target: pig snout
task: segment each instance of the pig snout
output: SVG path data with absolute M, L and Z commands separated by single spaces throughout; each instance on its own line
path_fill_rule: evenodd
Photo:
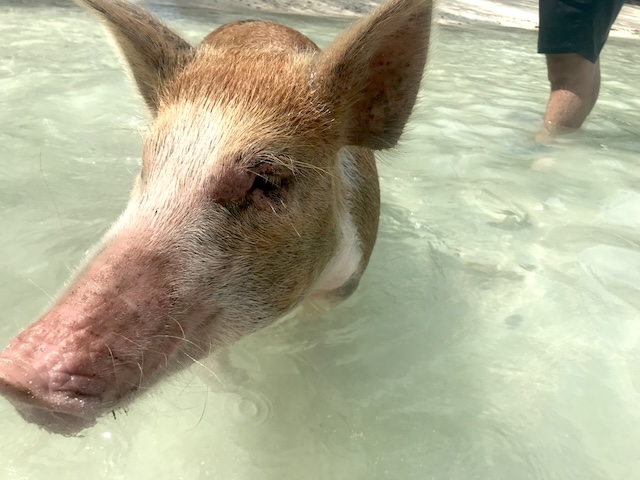
M 51 375 L 45 370 L 41 370 L 11 356 L 7 358 L 0 358 L 0 392 L 12 401 L 22 417 L 29 422 L 43 426 L 51 432 L 70 435 L 90 426 L 94 423 L 96 407 L 95 397 L 79 393 L 87 391 L 85 379 L 77 375 L 63 374 Z
M 8 398 L 25 419 L 55 433 L 72 434 L 89 426 L 104 412 L 117 407 L 133 392 L 148 385 L 158 371 L 165 368 L 179 347 L 184 344 L 189 331 L 168 312 L 172 311 L 171 292 L 165 279 L 172 265 L 156 256 L 130 248 L 120 242 L 99 254 L 77 281 L 45 315 L 17 336 L 0 354 L 0 393 Z

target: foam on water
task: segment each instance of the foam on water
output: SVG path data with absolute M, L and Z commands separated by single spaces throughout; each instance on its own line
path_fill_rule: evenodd
M 638 345 L 640 297 L 640 101 L 635 80 L 640 77 L 640 49 L 631 41 L 609 41 L 603 57 L 603 89 L 597 106 L 584 129 L 551 147 L 538 147 L 531 141 L 540 123 L 547 92 L 543 59 L 535 53 L 535 33 L 461 28 L 439 28 L 420 105 L 401 149 L 380 161 L 383 207 L 379 240 L 368 271 L 354 297 L 318 321 L 288 320 L 245 339 L 232 349 L 225 370 L 207 361 L 160 385 L 129 409 L 107 416 L 77 439 L 51 435 L 25 423 L 4 400 L 0 400 L 0 479 L 334 479 L 633 479 L 640 467 L 640 350 Z M 0 312 L 0 347 L 38 315 L 82 256 L 123 208 L 138 162 L 146 114 L 96 21 L 73 7 L 45 7 L 27 0 L 0 5 L 0 124 Z M 155 10 L 195 41 L 217 24 L 240 17 L 199 11 L 161 8 Z M 298 17 L 279 17 L 325 45 L 345 22 Z

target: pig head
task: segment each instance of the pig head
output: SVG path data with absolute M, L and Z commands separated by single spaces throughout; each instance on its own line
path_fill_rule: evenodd
M 143 9 L 124 0 L 77 0 L 100 18 L 110 33 L 153 118 L 144 143 L 141 166 L 128 205 L 55 303 L 39 320 L 24 330 L 0 353 L 0 390 L 24 418 L 53 432 L 72 434 L 92 424 L 101 414 L 122 405 L 166 374 L 269 324 L 308 301 L 338 302 L 352 293 L 364 271 L 375 242 L 379 212 L 379 190 L 373 151 L 395 146 L 414 105 L 426 59 L 431 20 L 431 0 L 392 0 L 355 24 L 323 52 L 303 34 L 281 25 L 263 21 L 234 22 L 217 29 L 194 48 Z

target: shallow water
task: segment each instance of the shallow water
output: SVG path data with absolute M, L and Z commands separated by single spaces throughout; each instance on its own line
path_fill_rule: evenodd
M 5 400 L 0 400 L 0 479 L 7 479 L 369 479 L 633 479 L 640 466 L 637 446 L 640 442 L 640 228 L 640 98 L 635 80 L 640 77 L 640 51 L 636 42 L 611 40 L 604 51 L 602 97 L 584 129 L 551 147 L 534 146 L 532 138 L 541 119 L 547 92 L 543 61 L 535 52 L 535 32 L 458 28 L 439 28 L 422 98 L 403 146 L 380 161 L 383 208 L 379 240 L 369 268 L 355 296 L 314 323 L 294 318 L 258 333 L 232 348 L 232 374 L 217 381 L 206 363 L 165 382 L 128 409 L 106 417 L 77 439 L 51 435 L 23 422 Z M 97 23 L 75 8 L 42 7 L 33 2 L 18 7 L 5 1 L 0 7 L 0 123 L 0 285 L 0 348 L 43 309 L 93 242 L 97 240 L 122 209 L 138 162 L 146 114 Z M 240 17 L 166 7 L 154 10 L 195 41 L 219 23 Z M 278 17 L 325 46 L 345 22 L 293 16 Z

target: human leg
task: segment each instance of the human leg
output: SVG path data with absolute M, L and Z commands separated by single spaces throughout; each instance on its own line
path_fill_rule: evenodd
M 598 59 L 594 64 L 578 54 L 546 54 L 548 75 L 551 90 L 545 114 L 543 128 L 552 134 L 565 133 L 579 128 L 590 113 L 596 102 L 600 87 L 600 63 Z
M 610 29 L 622 6 L 623 0 L 602 1 L 596 0 L 539 0 L 540 26 L 538 40 L 538 52 L 546 54 L 548 76 L 551 88 L 542 129 L 536 138 L 540 141 L 546 141 L 555 135 L 572 131 L 580 127 L 591 111 L 597 99 L 600 87 L 600 68 L 599 55 L 607 39 Z

